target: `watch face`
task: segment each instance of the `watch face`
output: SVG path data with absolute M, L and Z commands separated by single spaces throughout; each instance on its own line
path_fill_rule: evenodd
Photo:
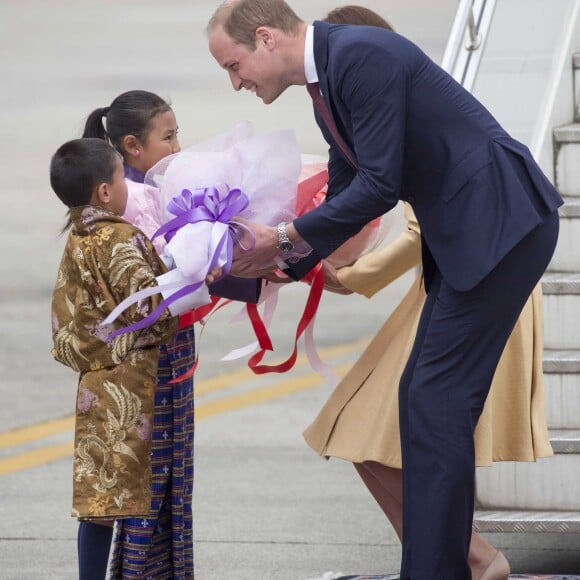
M 294 246 L 293 245 L 292 243 L 288 241 L 289 242 L 281 242 L 278 246 L 278 248 L 281 252 L 286 253 L 292 250 Z

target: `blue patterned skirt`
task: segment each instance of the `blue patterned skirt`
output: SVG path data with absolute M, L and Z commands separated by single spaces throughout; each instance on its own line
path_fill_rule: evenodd
M 186 372 L 194 363 L 194 329 L 190 328 L 179 331 L 171 345 L 161 347 L 158 369 L 158 379 L 155 400 L 152 448 L 152 497 L 151 518 L 128 518 L 117 521 L 110 568 L 110 579 L 190 579 L 194 577 L 192 519 L 194 416 L 193 378 L 171 385 L 169 380 Z

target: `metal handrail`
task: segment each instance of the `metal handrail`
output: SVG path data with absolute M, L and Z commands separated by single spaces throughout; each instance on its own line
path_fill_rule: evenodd
M 478 30 L 475 21 L 473 10 L 473 0 L 460 0 L 459 6 L 455 17 L 441 65 L 444 70 L 451 72 L 462 49 L 462 44 L 466 29 L 469 31 L 469 40 L 464 49 L 470 51 L 477 50 L 481 45 L 481 35 Z
M 475 21 L 474 14 L 472 9 L 469 14 L 468 24 L 469 34 L 470 37 L 468 42 L 465 47 L 465 49 L 470 51 L 477 50 L 481 46 L 482 36 L 477 27 Z

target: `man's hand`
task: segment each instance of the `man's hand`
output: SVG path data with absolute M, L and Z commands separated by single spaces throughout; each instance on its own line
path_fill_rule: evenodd
M 253 278 L 265 277 L 269 274 L 273 273 L 277 266 L 273 263 L 272 259 L 277 253 L 278 235 L 275 227 L 261 225 L 241 218 L 235 218 L 235 221 L 241 223 L 252 232 L 254 239 L 246 229 L 240 228 L 241 237 L 238 244 L 235 244 L 232 265 L 230 272 L 233 276 Z M 263 266 L 271 262 L 273 266 L 265 267 Z
M 280 284 L 285 284 L 295 282 L 295 280 L 286 275 L 279 270 L 276 270 L 261 277 L 265 279 L 270 282 Z
M 352 294 L 353 292 L 341 284 L 338 278 L 337 274 L 337 270 L 330 264 L 326 260 L 322 260 L 322 267 L 325 279 L 325 283 L 324 286 L 325 290 L 344 295 Z

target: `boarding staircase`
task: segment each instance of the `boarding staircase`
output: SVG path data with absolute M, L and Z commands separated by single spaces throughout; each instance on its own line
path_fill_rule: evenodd
M 482 532 L 557 533 L 580 534 L 580 0 L 466 0 L 461 1 L 442 65 L 479 98 L 514 136 L 527 144 L 547 175 L 551 178 L 566 202 L 560 209 L 560 236 L 555 254 L 542 281 L 544 297 L 544 372 L 547 419 L 554 456 L 531 463 L 501 462 L 477 471 L 477 491 L 476 528 Z M 521 29 L 529 27 L 529 39 Z

